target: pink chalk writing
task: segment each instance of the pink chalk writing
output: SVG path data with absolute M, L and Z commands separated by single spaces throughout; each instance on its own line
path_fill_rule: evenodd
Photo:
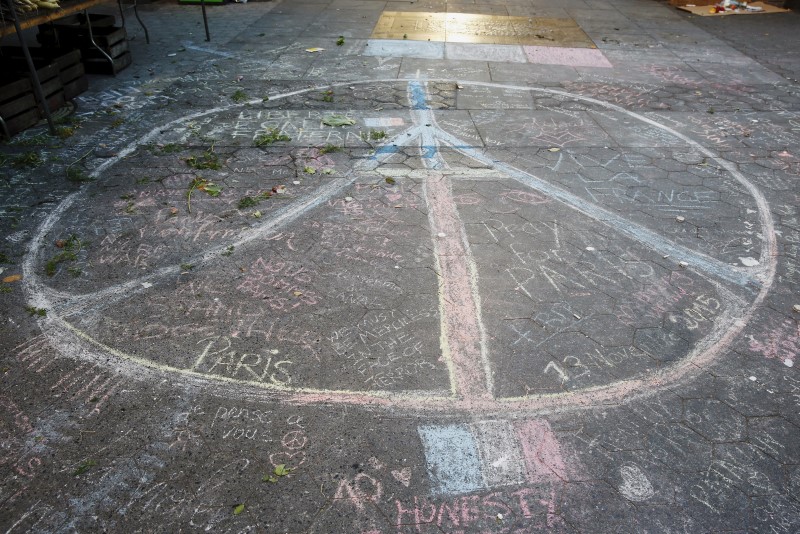
M 751 335 L 749 339 L 749 348 L 769 359 L 778 359 L 789 365 L 793 365 L 795 361 L 800 353 L 800 323 L 790 319 L 786 319 L 780 323 L 771 322 L 769 329 L 757 337 Z
M 236 289 L 254 298 L 264 299 L 273 311 L 287 311 L 302 307 L 313 306 L 319 302 L 320 296 L 309 286 L 317 274 L 316 271 L 310 270 L 299 264 L 290 262 L 267 260 L 259 258 L 249 267 L 247 276 Z
M 408 532 L 405 528 L 412 525 L 416 527 L 417 532 L 429 531 L 442 532 L 452 532 L 456 529 L 464 529 L 462 532 L 475 528 L 496 526 L 498 514 L 510 517 L 522 517 L 532 519 L 527 524 L 531 532 L 552 527 L 560 518 L 552 513 L 555 508 L 555 495 L 553 491 L 525 487 L 512 491 L 508 490 L 479 495 L 462 496 L 450 500 L 438 501 L 416 496 L 410 504 L 399 499 L 395 501 L 396 509 L 395 526 L 397 531 Z

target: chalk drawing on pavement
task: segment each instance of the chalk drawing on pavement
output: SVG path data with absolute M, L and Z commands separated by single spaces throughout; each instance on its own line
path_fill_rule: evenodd
M 406 80 L 410 108 L 408 126 L 380 144 L 372 157 L 359 159 L 346 171 L 329 180 L 312 195 L 296 199 L 271 213 L 264 221 L 241 231 L 235 238 L 212 244 L 189 260 L 197 267 L 211 262 L 233 247 L 239 248 L 285 231 L 305 214 L 320 209 L 362 177 L 379 171 L 402 148 L 418 147 L 424 176 L 421 195 L 427 207 L 436 272 L 441 273 L 438 294 L 441 354 L 449 375 L 449 392 L 355 391 L 307 387 L 289 382 L 288 363 L 276 373 L 267 355 L 213 362 L 211 368 L 225 368 L 229 373 L 201 372 L 197 366 L 177 367 L 125 352 L 121 347 L 101 342 L 71 319 L 99 304 L 129 299 L 167 277 L 179 274 L 180 266 L 160 266 L 143 276 L 78 296 L 51 288 L 36 271 L 45 239 L 67 211 L 85 199 L 85 191 L 72 195 L 56 208 L 39 228 L 23 266 L 29 304 L 52 311 L 39 320 L 49 342 L 64 354 L 91 360 L 107 360 L 110 355 L 131 373 L 173 373 L 214 386 L 222 394 L 266 395 L 303 404 L 340 403 L 443 413 L 540 413 L 544 411 L 569 409 L 654 392 L 660 387 L 691 377 L 696 367 L 710 364 L 728 347 L 769 292 L 775 275 L 776 247 L 772 221 L 764 195 L 732 165 L 688 137 L 649 118 L 601 101 L 552 89 L 473 82 L 463 84 L 539 93 L 593 104 L 635 120 L 694 149 L 722 167 L 754 201 L 758 211 L 762 241 L 759 259 L 748 267 L 731 265 L 685 246 L 533 174 L 497 160 L 438 125 L 436 115 L 427 105 L 427 81 Z M 645 376 L 569 391 L 513 397 L 496 397 L 489 337 L 483 318 L 477 268 L 453 192 L 453 184 L 470 172 L 450 166 L 442 154 L 445 148 L 521 184 L 539 199 L 550 199 L 665 257 L 684 258 L 691 271 L 717 288 L 715 303 L 713 318 L 702 314 L 701 319 L 713 323 L 680 360 Z M 156 140 L 161 132 L 238 107 L 229 106 L 198 112 L 155 129 L 93 171 L 98 178 L 142 144 Z M 272 102 L 325 88 L 312 88 L 270 97 Z M 466 436 L 467 430 L 453 428 L 447 432 Z M 755 296 L 746 300 L 734 288 Z M 434 434 L 420 430 L 423 437 Z M 269 379 L 250 379 L 250 375 Z

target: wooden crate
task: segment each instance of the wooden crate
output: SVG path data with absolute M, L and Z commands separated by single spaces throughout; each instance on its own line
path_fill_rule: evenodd
M 669 0 L 669 4 L 672 6 L 684 6 L 688 5 L 703 6 L 711 6 L 716 4 L 722 0 Z
M 35 99 L 30 80 L 26 78 L 13 79 L 6 73 L 7 78 L 0 79 L 0 114 L 5 124 L 6 132 L 0 131 L 0 136 L 5 135 L 10 137 L 34 125 L 39 121 L 40 113 Z
M 41 43 L 59 43 L 65 46 L 72 46 L 80 49 L 86 72 L 100 74 L 116 74 L 132 63 L 127 37 L 126 28 L 105 24 L 109 21 L 105 18 L 101 26 L 92 25 L 92 36 L 95 43 L 114 61 L 109 63 L 108 58 L 90 43 L 88 27 L 84 24 L 54 24 L 46 26 L 48 32 L 43 32 L 41 26 L 38 38 Z
M 40 66 L 40 64 L 36 65 L 36 71 L 45 100 L 50 110 L 54 111 L 63 107 L 66 103 L 63 89 L 63 85 L 60 78 L 58 68 L 55 64 L 50 63 Z M 27 65 L 18 73 L 26 78 L 30 76 L 27 71 Z
M 85 70 L 80 50 L 39 47 L 30 47 L 29 51 L 36 65 L 55 64 L 58 69 L 64 92 L 65 100 L 71 100 L 88 89 L 88 79 L 85 74 Z M 15 71 L 26 71 L 27 67 L 21 47 L 0 47 L 0 56 L 7 61 L 11 61 Z
M 38 26 L 38 33 L 36 38 L 42 45 L 55 47 L 64 45 L 59 41 L 62 36 L 68 39 L 76 32 L 82 30 L 88 34 L 87 21 L 86 17 L 82 13 L 61 18 L 52 22 Z M 91 22 L 93 31 L 97 28 L 113 27 L 115 23 L 115 17 L 111 15 L 88 14 Z
M 36 39 L 45 46 L 54 46 L 73 47 L 84 49 L 92 46 L 89 40 L 89 27 L 84 23 L 61 23 L 63 19 L 55 23 L 39 26 L 39 32 Z M 110 46 L 128 37 L 125 28 L 113 26 L 113 16 L 102 19 L 102 23 L 98 24 L 94 19 L 92 23 L 92 34 L 96 43 L 102 48 Z M 108 24 L 109 20 L 112 24 Z
M 128 67 L 132 62 L 132 57 L 130 53 L 126 51 L 117 57 L 113 58 L 113 63 L 109 63 L 108 59 L 104 57 L 100 58 L 88 58 L 84 59 L 84 65 L 88 73 L 99 74 L 110 74 L 115 75 L 122 70 Z

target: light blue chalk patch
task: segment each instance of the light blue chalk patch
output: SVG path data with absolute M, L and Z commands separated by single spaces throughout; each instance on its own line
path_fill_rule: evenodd
M 428 473 L 431 484 L 431 490 L 434 495 L 452 495 L 469 493 L 484 489 L 479 453 L 473 436 L 469 429 L 466 425 L 447 425 L 445 426 L 420 426 L 418 429 L 425 452 Z
M 420 82 L 412 81 L 408 84 L 411 100 L 411 108 L 415 110 L 426 110 L 430 109 L 426 102 L 427 96 L 424 86 Z

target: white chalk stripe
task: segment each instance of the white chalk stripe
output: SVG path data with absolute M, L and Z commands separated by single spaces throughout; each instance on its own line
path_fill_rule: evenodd
M 474 423 L 470 425 L 476 442 L 481 459 L 481 471 L 486 486 L 490 488 L 494 487 L 519 484 L 523 482 L 525 475 L 525 469 L 524 462 L 513 426 L 508 421 L 500 420 L 488 420 Z

